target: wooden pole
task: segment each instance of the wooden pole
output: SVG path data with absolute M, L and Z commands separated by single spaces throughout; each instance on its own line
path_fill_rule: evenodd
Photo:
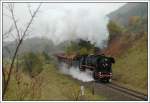
M 95 88 L 94 90 L 95 86 L 95 81 L 93 81 L 92 84 L 92 94 L 95 95 Z

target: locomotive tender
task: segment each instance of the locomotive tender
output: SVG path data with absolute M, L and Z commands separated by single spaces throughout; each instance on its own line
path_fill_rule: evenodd
M 56 55 L 59 61 L 67 63 L 69 65 L 74 65 L 76 63 L 79 67 L 80 71 L 85 71 L 87 69 L 91 70 L 92 72 L 93 70 L 93 77 L 95 80 L 99 80 L 104 81 L 111 82 L 112 74 L 112 63 L 115 63 L 115 61 L 113 57 L 108 57 L 103 54 L 99 55 L 94 54 L 86 55 L 73 55 L 69 56 L 64 54 L 58 54 L 60 55 Z

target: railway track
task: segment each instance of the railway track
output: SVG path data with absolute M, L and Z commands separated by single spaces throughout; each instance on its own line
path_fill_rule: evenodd
M 81 85 L 87 87 L 92 91 L 93 95 L 95 94 L 100 95 L 101 95 L 107 98 L 107 101 L 148 101 L 148 95 L 144 94 L 140 92 L 138 92 L 134 90 L 129 89 L 119 85 L 113 82 L 111 83 L 106 83 L 94 81 L 88 82 L 83 82 L 77 79 L 73 79 Z
M 78 81 L 79 81 L 81 85 L 92 88 L 92 89 L 91 89 L 93 93 L 93 87 L 94 87 L 95 92 L 94 94 L 104 95 L 104 96 L 108 97 L 108 100 L 122 100 L 120 101 L 124 100 L 131 101 L 129 100 L 134 101 L 147 101 L 148 99 L 148 95 L 138 92 L 134 90 L 129 89 L 125 87 L 119 85 L 113 82 L 111 83 L 101 83 L 93 81 L 91 82 L 85 82 L 87 83 L 77 80 Z
M 104 85 L 107 87 L 117 90 L 117 91 L 125 93 L 126 95 L 130 95 L 130 96 L 134 97 L 139 100 L 146 101 L 148 100 L 148 96 L 145 94 L 138 92 L 134 90 L 129 89 L 121 86 L 117 84 L 112 82 L 113 83 L 107 83 L 109 84 L 105 83 L 105 85 L 103 82 L 103 86 Z M 98 85 L 101 83 L 96 83 Z

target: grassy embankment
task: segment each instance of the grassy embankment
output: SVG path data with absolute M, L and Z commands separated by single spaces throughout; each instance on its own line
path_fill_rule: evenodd
M 113 66 L 113 77 L 114 75 L 113 79 L 118 83 L 122 84 L 122 85 L 137 91 L 142 92 L 146 94 L 147 94 L 148 86 L 148 57 L 147 38 L 147 34 L 144 34 L 144 36 L 136 41 L 131 48 L 129 48 L 121 55 L 115 58 L 116 59 L 116 63 Z
M 85 88 L 85 95 L 83 96 L 79 96 L 80 88 L 80 84 L 71 78 L 58 72 L 58 71 L 54 65 L 52 64 L 44 64 L 44 68 L 42 72 L 35 78 L 34 79 L 25 74 L 20 72 L 19 75 L 18 79 L 21 79 L 19 84 L 19 86 L 17 81 L 15 78 L 15 74 L 13 73 L 10 84 L 9 89 L 7 92 L 6 97 L 5 99 L 8 100 L 105 100 L 106 98 L 102 96 L 94 95 L 92 95 L 91 89 Z

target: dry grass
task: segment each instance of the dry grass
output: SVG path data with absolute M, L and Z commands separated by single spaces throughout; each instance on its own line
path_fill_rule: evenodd
M 148 56 L 147 39 L 147 35 L 145 34 L 143 34 L 144 36 L 138 40 L 133 44 L 133 46 L 128 49 L 126 49 L 122 55 L 117 57 L 116 60 L 116 64 L 113 65 L 113 76 L 114 80 L 123 85 L 136 90 L 147 94 L 148 76 Z
M 44 66 L 44 70 L 37 76 L 35 78 L 31 78 L 27 75 L 21 72 L 21 71 L 17 74 L 13 73 L 10 84 L 9 88 L 6 94 L 5 100 L 103 100 L 107 99 L 105 97 L 96 95 L 92 95 L 92 92 L 87 88 L 85 88 L 85 95 L 83 96 L 80 95 L 80 85 L 69 77 L 58 72 L 58 71 L 54 65 L 50 64 L 45 64 Z M 19 81 L 19 85 L 18 83 Z

